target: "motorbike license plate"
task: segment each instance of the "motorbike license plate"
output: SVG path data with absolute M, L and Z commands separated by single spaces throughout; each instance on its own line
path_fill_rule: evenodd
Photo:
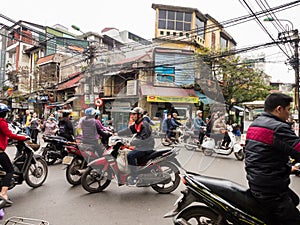
M 70 165 L 73 159 L 73 157 L 71 156 L 65 156 L 63 159 L 62 164 L 66 165 Z

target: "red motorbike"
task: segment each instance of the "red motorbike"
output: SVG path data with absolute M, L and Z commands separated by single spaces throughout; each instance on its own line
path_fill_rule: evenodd
M 68 153 L 68 155 L 63 158 L 62 164 L 66 165 L 66 180 L 72 185 L 77 185 L 81 183 L 81 177 L 83 173 L 87 167 L 88 162 L 89 162 L 97 158 L 99 158 L 99 156 L 95 151 L 92 145 L 85 144 L 72 142 L 69 142 L 64 146 Z
M 130 172 L 127 162 L 127 156 L 126 152 L 133 150 L 125 144 L 127 139 L 116 136 L 109 137 L 109 147 L 104 151 L 103 156 L 90 162 L 87 169 L 83 174 L 81 180 L 82 185 L 85 190 L 91 193 L 95 193 L 100 192 L 107 188 L 111 182 L 112 178 L 116 180 L 119 186 L 129 184 Z M 173 192 L 178 186 L 180 182 L 179 169 L 181 166 L 176 158 L 179 148 L 173 147 L 155 151 L 138 160 L 138 181 L 136 185 L 138 187 L 151 187 L 156 191 L 164 194 Z

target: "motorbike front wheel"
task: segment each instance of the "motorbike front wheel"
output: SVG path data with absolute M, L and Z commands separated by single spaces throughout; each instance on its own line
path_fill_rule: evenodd
M 184 209 L 176 218 L 176 220 L 179 220 L 181 218 L 185 220 L 188 224 L 195 224 L 199 225 L 204 224 L 202 225 L 216 224 L 218 220 L 218 224 L 221 225 L 225 225 L 225 223 L 221 221 L 220 220 L 219 215 L 207 207 L 199 206 L 194 206 Z
M 163 163 L 161 163 L 157 169 L 157 175 L 161 177 L 162 181 L 156 184 L 151 185 L 152 188 L 159 193 L 163 194 L 167 194 L 172 192 L 179 186 L 180 182 L 179 170 L 178 169 L 174 164 L 167 162 Z
M 50 151 L 53 151 L 52 148 L 51 148 L 47 145 L 46 147 L 42 148 L 41 153 L 42 151 L 42 156 L 43 156 L 48 166 L 49 165 L 53 165 L 56 161 L 57 159 L 58 158 L 49 154 Z
M 245 157 L 244 150 L 243 149 L 239 150 L 239 151 L 234 153 L 235 156 L 238 160 L 243 161 Z
M 82 170 L 85 169 L 87 164 L 85 160 L 77 157 L 76 157 L 72 160 L 71 164 L 67 166 L 66 173 L 66 178 L 69 184 L 70 183 L 72 185 L 78 185 L 81 183 L 81 179 L 82 175 L 80 171 L 78 170 Z
M 187 150 L 195 150 L 196 148 L 193 138 L 190 136 L 185 140 L 185 144 L 184 145 Z
M 25 175 L 25 180 L 28 185 L 33 188 L 36 188 L 42 185 L 45 181 L 47 177 L 48 173 L 48 168 L 47 164 L 45 160 L 41 158 L 36 158 L 36 163 L 29 166 L 28 170 Z
M 81 183 L 83 187 L 87 192 L 94 193 L 100 192 L 107 188 L 111 182 L 110 176 L 109 175 L 109 171 L 103 171 L 103 166 L 101 166 L 96 168 L 88 167 L 87 169 L 83 174 L 81 178 Z

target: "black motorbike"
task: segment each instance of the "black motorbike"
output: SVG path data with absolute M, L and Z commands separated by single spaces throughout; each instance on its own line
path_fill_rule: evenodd
M 191 172 L 187 172 L 182 179 L 183 183 L 186 185 L 186 189 L 180 193 L 183 195 L 175 202 L 176 208 L 164 216 L 166 218 L 172 217 L 175 225 L 207 224 L 227 225 L 232 224 L 247 225 L 251 224 L 256 225 L 264 225 L 265 216 L 261 207 L 253 197 L 248 189 L 238 184 L 228 180 L 204 176 Z
M 47 177 L 48 173 L 48 168 L 46 163 L 42 156 L 34 153 L 39 149 L 39 144 L 34 144 L 29 141 L 12 141 L 12 144 L 15 144 L 17 148 L 17 152 L 15 157 L 12 163 L 14 170 L 14 174 L 10 184 L 9 189 L 11 189 L 17 185 L 22 184 L 24 180 L 31 188 L 36 188 L 42 185 L 45 181 Z M 0 186 L 2 186 L 2 180 L 5 175 L 5 171 L 0 167 Z
M 46 161 L 48 165 L 53 165 L 58 159 L 62 160 L 64 157 L 68 155 L 68 153 L 65 148 L 65 144 L 68 142 L 66 138 L 60 136 L 52 135 L 44 135 L 43 138 L 45 145 L 40 150 L 42 155 Z

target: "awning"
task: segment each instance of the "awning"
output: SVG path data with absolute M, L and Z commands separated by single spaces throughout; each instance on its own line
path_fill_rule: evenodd
M 200 91 L 195 91 L 195 92 L 199 98 L 199 99 L 202 103 L 206 105 L 208 104 L 212 104 L 216 103 L 216 102 L 205 95 L 199 92 Z
M 140 91 L 141 89 L 141 93 L 143 96 L 147 96 L 147 101 L 150 102 L 169 102 L 188 103 L 198 103 L 199 100 L 194 90 L 192 89 L 188 89 L 168 87 L 159 87 L 147 85 L 142 85 Z
M 59 107 L 63 106 L 70 103 L 79 98 L 78 96 L 73 96 L 75 97 L 72 97 L 68 99 L 64 102 L 57 102 L 49 103 L 47 106 L 48 108 Z
M 81 74 L 77 76 L 74 76 L 74 78 L 72 78 L 67 81 L 63 83 L 58 84 L 57 89 L 57 91 L 63 90 L 76 87 L 80 84 L 79 83 L 80 80 L 83 76 L 83 74 Z
M 40 66 L 47 63 L 53 62 L 54 56 L 56 55 L 53 54 L 51 55 L 49 55 L 38 59 L 37 64 L 38 65 Z

